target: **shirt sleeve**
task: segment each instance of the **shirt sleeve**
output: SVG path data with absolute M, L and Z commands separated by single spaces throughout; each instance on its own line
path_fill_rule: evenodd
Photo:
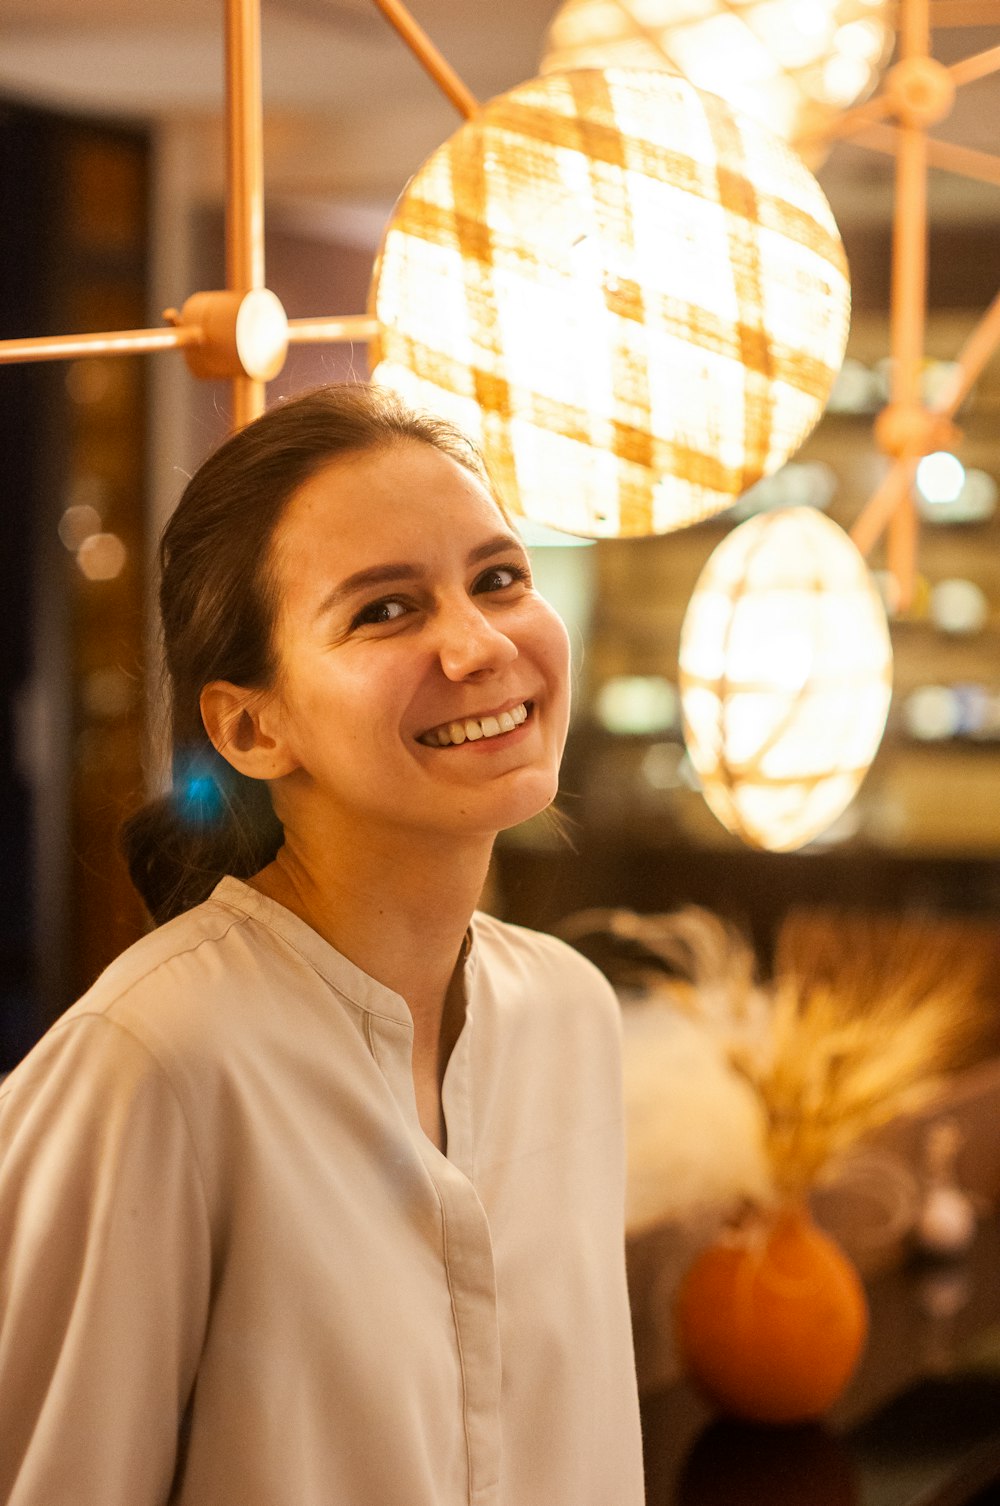
M 178 1437 L 204 1338 L 210 1290 L 211 1245 L 204 1187 L 182 1108 L 166 1074 L 136 1037 L 103 1015 L 78 1015 L 56 1026 L 5 1084 L 0 1097 L 0 1501 L 20 1506 L 165 1506 L 178 1468 Z

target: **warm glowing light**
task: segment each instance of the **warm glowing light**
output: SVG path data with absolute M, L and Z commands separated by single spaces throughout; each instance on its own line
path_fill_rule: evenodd
M 250 376 L 263 381 L 270 380 L 280 372 L 284 363 L 288 345 L 288 324 L 284 309 L 276 295 L 267 289 L 255 289 L 245 295 L 240 305 L 236 320 L 236 346 L 244 371 Z
M 545 73 L 583 67 L 664 67 L 711 91 L 793 143 L 826 127 L 843 108 L 871 92 L 892 43 L 891 8 L 887 0 L 744 0 L 736 6 L 729 0 L 565 0 L 551 24 L 541 70 Z M 809 142 L 804 155 L 814 166 L 827 149 Z
M 827 60 L 822 70 L 821 94 L 831 105 L 846 108 L 863 92 L 865 83 L 870 76 L 870 70 L 862 59 L 854 56 L 837 55 Z
M 955 502 L 961 494 L 966 478 L 964 467 L 952 453 L 945 451 L 938 451 L 921 458 L 916 471 L 916 484 L 926 501 L 932 504 L 946 504 Z
M 917 495 L 918 509 L 922 518 L 927 522 L 944 525 L 981 523 L 989 520 L 995 514 L 1000 490 L 994 477 L 979 469 L 971 468 L 965 471 L 965 478 L 959 493 L 950 501 L 928 501 L 919 490 Z
M 753 845 L 779 851 L 796 849 L 829 827 L 851 801 L 880 743 L 890 702 L 892 653 L 884 610 L 864 561 L 845 533 L 824 515 L 810 508 L 755 517 L 734 530 L 713 553 L 699 579 L 683 623 L 680 652 L 680 687 L 687 747 L 708 804 L 722 823 Z
M 93 533 L 84 539 L 77 551 L 76 558 L 80 569 L 86 578 L 93 581 L 104 581 L 117 578 L 126 563 L 127 551 L 121 539 L 113 533 Z
M 100 515 L 95 508 L 87 504 L 68 506 L 63 513 L 58 526 L 59 537 L 65 548 L 75 554 L 86 539 L 101 530 L 102 522 Z
M 515 510 L 550 527 L 588 536 L 638 536 L 669 531 L 721 511 L 794 452 L 820 415 L 841 362 L 850 311 L 844 252 L 829 207 L 812 175 L 780 141 L 683 80 L 661 72 L 585 71 L 530 81 L 488 104 L 423 164 L 396 207 L 377 264 L 371 304 L 382 328 L 374 344 L 375 380 L 394 387 L 416 405 L 449 416 L 481 443 L 500 487 Z

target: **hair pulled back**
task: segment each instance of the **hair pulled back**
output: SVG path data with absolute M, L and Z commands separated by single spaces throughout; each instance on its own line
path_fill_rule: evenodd
M 443 451 L 490 487 L 481 457 L 461 432 L 445 421 L 412 412 L 392 393 L 373 386 L 353 384 L 325 387 L 282 403 L 231 437 L 209 457 L 189 481 L 160 541 L 160 609 L 171 724 L 172 786 L 168 794 L 145 805 L 123 824 L 121 841 L 131 878 L 157 924 L 206 899 L 222 876 L 250 877 L 273 859 L 284 836 L 265 783 L 240 774 L 214 748 L 201 721 L 200 694 L 208 683 L 221 678 L 246 688 L 265 689 L 274 682 L 273 628 L 278 602 L 270 560 L 272 535 L 291 497 L 319 470 L 341 457 L 414 439 Z

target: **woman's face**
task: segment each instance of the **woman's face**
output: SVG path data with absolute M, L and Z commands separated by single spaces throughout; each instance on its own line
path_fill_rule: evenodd
M 275 629 L 279 671 L 275 693 L 281 738 L 294 766 L 275 793 L 281 818 L 348 822 L 357 837 L 373 824 L 459 835 L 491 834 L 544 810 L 555 795 L 569 712 L 569 650 L 564 624 L 531 586 L 529 558 L 495 503 L 472 475 L 432 445 L 404 440 L 388 448 L 347 457 L 330 464 L 295 493 L 276 530 L 272 551 L 280 602 Z

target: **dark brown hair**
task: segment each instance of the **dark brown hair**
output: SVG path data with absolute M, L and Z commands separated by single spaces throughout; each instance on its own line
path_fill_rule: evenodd
M 215 750 L 204 729 L 199 706 L 201 690 L 213 680 L 224 679 L 247 688 L 268 688 L 275 674 L 272 633 L 277 604 L 269 547 L 276 526 L 292 496 L 317 472 L 340 457 L 409 440 L 429 444 L 456 460 L 492 491 L 482 460 L 470 442 L 448 422 L 412 412 L 389 391 L 364 384 L 326 387 L 282 403 L 228 439 L 190 479 L 160 542 L 160 608 L 171 723 L 172 787 L 167 795 L 149 802 L 123 824 L 121 841 L 132 879 L 157 924 L 206 899 L 222 876 L 249 877 L 273 859 L 283 839 L 266 784 L 240 774 Z

